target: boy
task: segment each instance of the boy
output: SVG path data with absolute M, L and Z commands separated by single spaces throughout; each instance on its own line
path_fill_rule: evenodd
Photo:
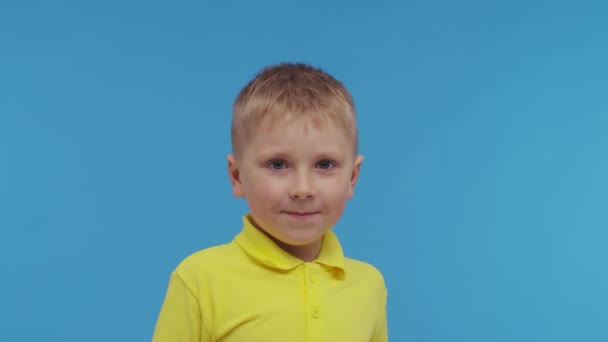
M 228 156 L 228 170 L 234 196 L 246 198 L 250 213 L 243 218 L 244 227 L 231 243 L 202 250 L 186 258 L 172 274 L 153 338 L 155 342 L 209 341 L 242 342 L 323 342 L 387 341 L 386 308 L 386 290 L 381 274 L 368 264 L 344 257 L 336 236 L 331 230 L 342 214 L 346 201 L 352 197 L 363 157 L 357 154 L 357 126 L 352 98 L 343 85 L 324 71 L 304 64 L 281 64 L 263 69 L 239 94 L 234 105 L 232 125 L 232 154 Z

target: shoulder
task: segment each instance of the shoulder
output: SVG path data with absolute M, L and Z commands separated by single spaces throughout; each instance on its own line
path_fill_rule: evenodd
M 188 256 L 181 261 L 173 272 L 185 280 L 189 278 L 201 276 L 207 274 L 214 273 L 218 270 L 225 269 L 226 264 L 232 263 L 235 259 L 239 257 L 239 252 L 233 242 L 221 245 L 215 246 L 200 250 Z
M 348 277 L 352 279 L 352 280 L 361 281 L 368 283 L 372 286 L 381 289 L 385 289 L 385 281 L 383 276 L 380 270 L 371 264 L 366 262 L 350 258 L 345 258 L 345 271 Z
M 344 279 L 351 292 L 353 293 L 352 298 L 358 298 L 359 301 L 367 304 L 371 308 L 376 308 L 381 306 L 386 300 L 388 294 L 384 278 L 379 269 L 369 263 L 349 258 L 345 258 L 345 277 Z

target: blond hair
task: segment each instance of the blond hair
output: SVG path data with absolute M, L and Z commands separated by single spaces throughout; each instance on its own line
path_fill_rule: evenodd
M 279 120 L 298 118 L 306 118 L 312 120 L 313 124 L 322 127 L 329 123 L 346 129 L 346 133 L 353 139 L 355 154 L 357 150 L 358 138 L 355 109 L 352 97 L 343 84 L 325 71 L 306 64 L 294 63 L 284 63 L 265 68 L 241 90 L 234 103 L 231 133 L 233 154 L 238 155 L 253 129 L 263 121 L 270 125 Z

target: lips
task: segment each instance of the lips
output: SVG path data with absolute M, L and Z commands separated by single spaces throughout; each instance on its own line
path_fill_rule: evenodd
M 290 215 L 288 216 L 299 217 L 304 218 L 313 216 L 314 215 L 320 213 L 317 211 L 284 211 L 284 213 Z

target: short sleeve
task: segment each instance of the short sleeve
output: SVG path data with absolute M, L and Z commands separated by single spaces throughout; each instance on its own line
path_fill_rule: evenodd
M 208 341 L 209 337 L 202 324 L 201 312 L 197 298 L 184 282 L 177 272 L 174 272 L 170 279 L 167 291 L 156 325 L 153 337 L 151 342 L 193 342 Z
M 370 342 L 387 342 L 388 340 L 387 314 L 386 313 L 386 300 L 387 298 L 386 291 L 377 317 L 376 324 L 373 335 Z

